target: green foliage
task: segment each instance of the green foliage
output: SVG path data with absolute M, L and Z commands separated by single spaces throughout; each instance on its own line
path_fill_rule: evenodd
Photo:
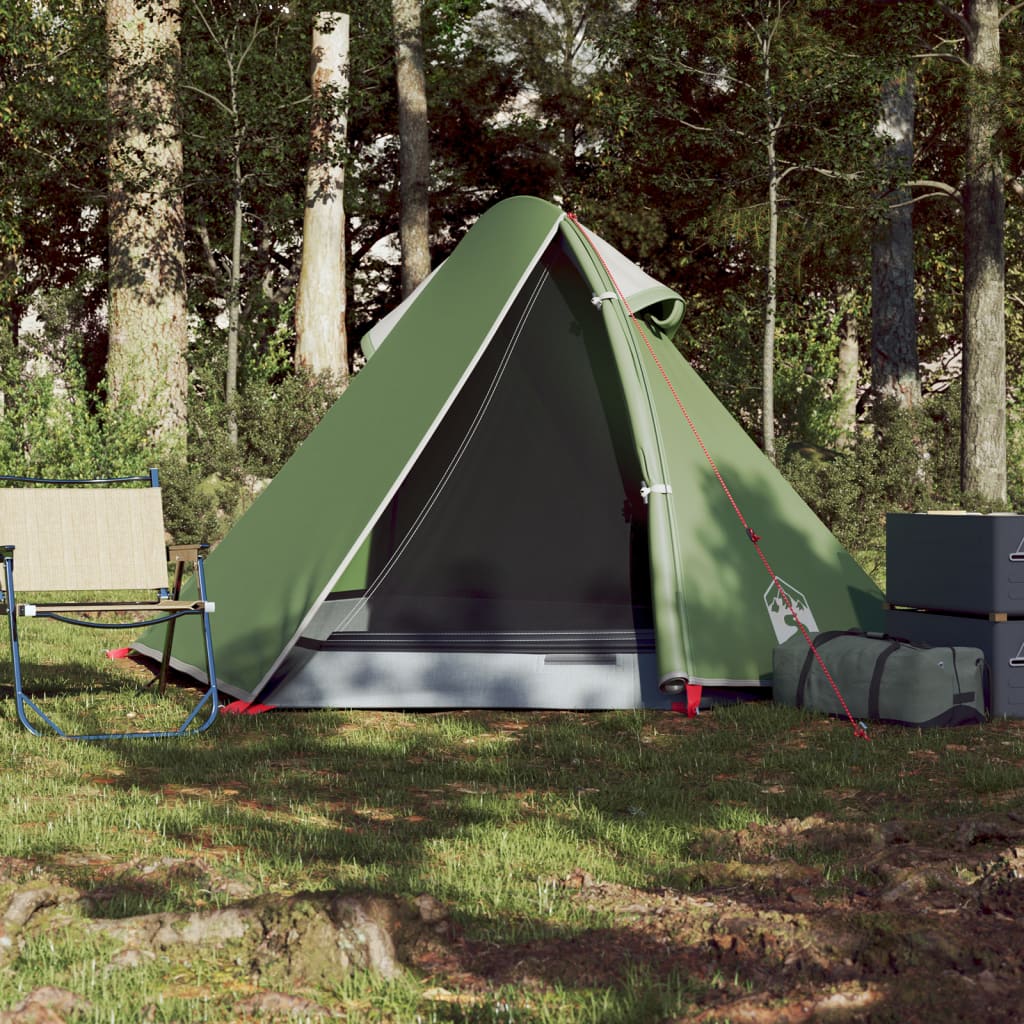
M 847 315 L 856 315 L 863 324 L 870 316 L 865 303 L 850 295 L 838 299 L 810 292 L 780 305 L 780 316 L 776 331 L 775 410 L 778 429 L 782 435 L 795 436 L 819 445 L 833 446 L 837 441 L 838 397 L 835 392 L 838 367 L 838 356 Z
M 218 394 L 208 387 L 200 374 L 196 378 L 190 412 L 190 446 L 193 464 L 207 473 L 220 473 L 226 478 L 240 481 L 272 478 L 319 421 L 340 392 L 338 382 L 327 376 L 316 376 L 303 368 L 267 377 L 254 376 L 247 381 L 233 408 L 238 428 L 238 441 L 236 446 L 229 439 L 229 408 Z
M 835 391 L 839 348 L 846 314 L 854 312 L 864 324 L 868 314 L 856 293 L 840 298 L 811 293 L 781 298 L 776 333 L 775 403 L 778 433 L 817 445 L 835 446 L 838 434 L 838 397 Z M 676 339 L 682 351 L 712 390 L 755 440 L 760 440 L 762 314 L 755 289 L 737 286 L 712 299 L 700 294 L 687 303 L 687 314 Z
M 340 383 L 329 376 L 318 376 L 301 369 L 280 378 L 250 381 L 238 404 L 238 421 L 240 436 L 240 458 L 250 475 L 262 478 L 273 478 L 298 446 L 313 429 L 340 393 Z
M 178 456 L 164 461 L 160 467 L 160 474 L 165 528 L 176 543 L 211 543 L 223 536 L 224 528 L 220 511 L 220 491 L 213 482 L 205 480 L 200 466 Z
M 592 170 L 592 153 L 600 146 L 601 128 L 592 111 L 600 90 L 596 87 L 599 71 L 605 61 L 601 42 L 624 15 L 621 0 L 509 0 L 485 5 L 485 15 L 477 21 L 478 34 L 492 55 L 492 63 L 513 82 L 520 101 L 509 105 L 506 116 L 515 119 L 521 149 L 533 166 L 528 172 L 543 195 L 557 195 L 570 207 L 577 201 Z M 523 94 L 533 97 L 528 105 L 521 102 Z
M 683 353 L 730 412 L 749 431 L 756 431 L 760 416 L 760 326 L 756 295 L 737 281 L 736 287 L 713 298 L 697 293 L 687 302 L 686 313 L 676 340 Z
M 6 3 L 0 11 L 0 150 L 5 155 L 0 164 L 0 295 L 11 315 L 23 314 L 38 289 L 71 283 L 81 268 L 105 253 L 105 222 L 100 213 L 104 189 L 103 154 L 106 145 L 102 7 L 73 0 L 49 0 L 45 3 Z
M 828 5 L 813 1 L 783 5 L 735 0 L 714 5 L 682 4 L 650 0 L 599 40 L 611 63 L 595 112 L 603 133 L 598 172 L 587 190 L 586 202 L 638 204 L 657 217 L 647 230 L 658 275 L 688 293 L 697 288 L 711 298 L 749 278 L 762 286 L 767 233 L 768 144 L 775 146 L 775 175 L 782 180 L 783 211 L 780 221 L 780 286 L 807 280 L 849 261 L 852 235 L 864 236 L 859 197 L 872 151 L 876 72 L 870 60 L 836 52 L 843 44 L 844 16 Z
M 164 510 L 166 527 L 179 542 L 218 540 L 306 438 L 341 392 L 337 381 L 328 376 L 316 376 L 305 370 L 276 369 L 273 357 L 250 370 L 250 377 L 230 407 L 224 400 L 215 366 L 195 373 L 189 407 L 189 459 L 167 462 L 160 475 L 164 483 Z M 237 443 L 231 441 L 231 412 L 237 426 Z
M 56 351 L 46 345 L 47 333 L 37 345 L 14 348 L 7 339 L 0 342 L 0 474 L 82 479 L 143 474 L 153 465 L 159 469 L 163 491 L 165 524 L 174 540 L 182 542 L 218 540 L 316 425 L 339 393 L 338 383 L 328 377 L 318 378 L 306 371 L 293 371 L 273 354 L 250 368 L 246 387 L 232 406 L 238 426 L 238 444 L 230 442 L 229 408 L 223 399 L 216 365 L 208 365 L 195 373 L 189 407 L 189 458 L 156 448 L 148 436 L 147 422 L 138 415 L 99 403 L 88 386 L 73 334 Z
M 293 291 L 299 268 L 310 135 L 310 31 L 313 18 L 324 5 L 303 0 L 283 5 L 244 0 L 225 6 L 190 0 L 182 4 L 182 79 L 190 304 L 206 324 L 222 315 L 230 292 L 227 270 L 232 254 L 235 197 L 243 202 L 240 301 L 242 348 L 259 348 L 276 329 Z M 533 124 L 508 115 L 521 83 L 498 59 L 475 21 L 484 0 L 439 0 L 427 4 L 423 20 L 427 61 L 432 173 L 431 218 L 435 254 L 446 255 L 470 222 L 497 198 L 516 193 L 551 195 L 551 186 L 536 164 L 546 158 L 547 145 L 532 144 Z M 356 0 L 344 8 L 351 16 L 349 92 L 330 99 L 345 108 L 347 124 L 344 201 L 347 216 L 348 286 L 359 300 L 350 302 L 350 334 L 376 320 L 398 297 L 394 263 L 381 259 L 374 246 L 398 231 L 398 147 L 390 3 Z
M 965 507 L 959 491 L 959 395 L 955 393 L 929 398 L 920 412 L 903 414 L 891 406 L 876 410 L 876 428 L 862 431 L 849 451 L 833 452 L 791 442 L 780 467 L 796 490 L 870 574 L 881 583 L 885 564 L 885 514 L 889 512 Z
M 214 323 L 230 301 L 237 301 L 243 311 L 241 329 L 243 346 L 269 333 L 277 320 L 278 289 L 286 294 L 301 240 L 306 159 L 309 145 L 309 35 L 312 15 L 309 4 L 277 5 L 250 1 L 218 6 L 191 0 L 182 4 L 182 72 L 179 84 L 185 152 L 186 216 L 190 230 L 188 244 L 190 306 L 204 322 Z M 229 269 L 232 260 L 235 202 L 244 204 L 238 294 L 232 297 Z
M 782 183 L 776 409 L 780 434 L 834 447 L 832 381 L 838 326 L 830 296 L 858 293 L 866 307 L 870 228 L 883 189 L 876 132 L 878 83 L 927 45 L 958 56 L 951 20 L 935 5 L 880 4 L 849 8 L 814 0 L 778 4 L 733 0 L 711 5 L 609 0 L 426 0 L 424 17 L 432 159 L 432 238 L 435 260 L 448 252 L 477 214 L 503 196 L 522 192 L 558 199 L 688 300 L 682 348 L 733 414 L 755 434 L 759 422 L 765 249 L 766 114 L 780 115 L 776 146 Z M 310 118 L 308 68 L 313 1 L 217 3 L 184 0 L 179 95 L 184 140 L 188 291 L 193 323 L 192 463 L 162 466 L 176 522 L 202 524 L 218 509 L 218 531 L 281 464 L 328 402 L 331 390 L 290 377 L 292 295 L 298 266 Z M 7 4 L 0 14 L 0 288 L 15 336 L 27 307 L 48 319 L 47 355 L 59 365 L 60 389 L 3 359 L 5 411 L 0 427 L 0 455 L 6 465 L 112 468 L 157 460 L 133 424 L 115 422 L 103 409 L 107 138 L 103 4 L 49 0 Z M 390 5 L 358 0 L 347 8 L 352 18 L 346 179 L 351 337 L 394 302 L 394 268 L 374 247 L 397 230 L 397 151 Z M 948 362 L 961 337 L 961 222 L 955 202 L 921 188 L 914 207 L 920 354 L 926 363 Z M 963 179 L 964 76 L 956 60 L 917 61 L 917 177 L 952 184 Z M 224 336 L 215 326 L 226 306 L 235 197 L 242 201 L 241 394 L 231 410 L 223 406 Z M 1022 15 L 1011 11 L 1002 32 L 1004 70 L 1000 143 L 1009 174 L 1019 180 L 1022 167 Z M 1007 347 L 1011 381 L 1024 382 L 1021 203 L 1010 193 L 1007 214 Z M 1024 424 L 1011 406 L 1010 497 L 1024 503 Z M 931 451 L 926 473 L 956 458 L 959 442 L 951 432 L 945 449 Z M 768 68 L 756 38 L 776 16 Z M 238 420 L 239 446 L 229 441 L 229 412 Z M 864 486 L 881 486 L 865 468 Z
M 93 398 L 86 387 L 82 366 L 73 349 L 63 363 L 54 363 L 46 354 L 24 348 L 14 350 L 7 342 L 5 351 L 0 351 L 0 391 L 3 395 L 3 414 L 0 418 L 0 470 L 3 474 L 82 478 L 143 474 L 158 456 L 147 438 L 147 424 L 137 416 L 123 410 L 93 409 Z

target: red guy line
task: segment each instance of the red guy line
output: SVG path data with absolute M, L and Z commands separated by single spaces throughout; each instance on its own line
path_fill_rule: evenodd
M 604 269 L 629 317 L 638 332 L 721 487 L 783 601 L 840 703 L 858 738 L 869 739 L 866 728 L 855 720 L 832 675 L 822 658 L 807 629 L 800 619 L 789 596 L 760 546 L 761 537 L 750 527 L 666 370 L 657 355 L 642 324 L 634 312 L 604 258 L 591 237 L 574 213 L 568 213 L 568 219 L 573 222 Z

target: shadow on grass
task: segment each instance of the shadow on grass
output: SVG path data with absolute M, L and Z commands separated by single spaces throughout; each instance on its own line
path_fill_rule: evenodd
M 211 895 L 211 878 L 247 881 L 250 892 L 308 889 L 364 889 L 410 896 L 426 891 L 451 907 L 462 936 L 437 972 L 454 985 L 626 992 L 644 971 L 652 1020 L 721 1000 L 834 984 L 874 986 L 883 1004 L 896 973 L 927 969 L 934 977 L 950 973 L 944 947 L 907 949 L 898 939 L 908 908 L 874 907 L 871 917 L 852 924 L 848 907 L 882 882 L 850 870 L 873 851 L 857 829 L 911 811 L 901 767 L 934 766 L 934 779 L 912 797 L 923 821 L 948 813 L 952 778 L 963 778 L 966 731 L 881 730 L 873 745 L 854 739 L 845 724 L 768 706 L 716 710 L 694 722 L 658 712 L 291 712 L 223 717 L 209 734 L 184 740 L 83 745 L 33 739 L 17 745 L 17 764 L 29 773 L 65 773 L 49 814 L 62 802 L 96 815 L 94 838 L 39 829 L 19 838 L 18 854 L 93 892 L 98 917 L 190 908 Z M 991 727 L 1020 761 L 1020 733 L 1012 723 Z M 816 817 L 814 843 L 803 843 L 792 820 Z M 100 681 L 100 694 L 117 696 L 125 680 L 116 672 Z M 772 914 L 795 939 L 786 945 L 759 915 Z M 18 727 L 5 700 L 0 741 Z M 171 691 L 166 701 L 186 703 L 195 695 Z M 812 956 L 801 941 L 838 952 Z M 228 887 L 213 896 L 222 902 L 237 898 Z M 60 677 L 39 666 L 46 687 Z M 876 952 L 852 937 L 859 927 Z M 168 870 L 148 870 L 163 858 Z

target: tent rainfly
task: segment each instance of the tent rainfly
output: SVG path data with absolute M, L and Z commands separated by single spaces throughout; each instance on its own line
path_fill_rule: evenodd
M 671 342 L 683 311 L 683 300 L 552 204 L 522 196 L 495 205 L 417 291 L 370 331 L 362 344 L 369 361 L 331 410 L 207 560 L 207 589 L 218 605 L 213 625 L 220 688 L 244 701 L 290 708 L 668 708 L 682 685 L 741 689 L 771 686 L 771 649 L 795 631 L 794 610 L 806 629 L 882 628 L 882 595 L 707 388 Z M 174 636 L 172 665 L 203 682 L 204 654 L 185 630 Z M 157 658 L 163 650 L 163 626 L 141 636 L 135 649 Z M 778 576 L 778 588 L 758 555 L 762 549 Z M 764 539 L 752 546 L 744 520 Z M 721 487 L 700 438 L 729 489 Z

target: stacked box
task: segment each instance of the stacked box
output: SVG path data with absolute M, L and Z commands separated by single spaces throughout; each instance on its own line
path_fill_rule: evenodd
M 990 671 L 985 703 L 991 715 L 1024 718 L 1024 516 L 1000 514 L 987 515 L 960 513 L 888 514 L 887 520 L 886 632 L 896 637 L 937 645 L 972 646 L 983 650 Z
M 989 515 L 958 513 L 892 513 L 886 516 L 886 599 L 891 605 L 928 610 L 987 615 L 995 613 L 1024 618 L 1024 516 L 999 514 Z
M 917 641 L 937 646 L 978 647 L 984 652 L 989 672 L 986 688 L 986 708 L 991 715 L 1018 718 L 1024 717 L 1024 619 L 995 621 L 980 617 L 960 616 L 932 612 L 889 608 L 886 612 L 886 632 L 896 638 Z

